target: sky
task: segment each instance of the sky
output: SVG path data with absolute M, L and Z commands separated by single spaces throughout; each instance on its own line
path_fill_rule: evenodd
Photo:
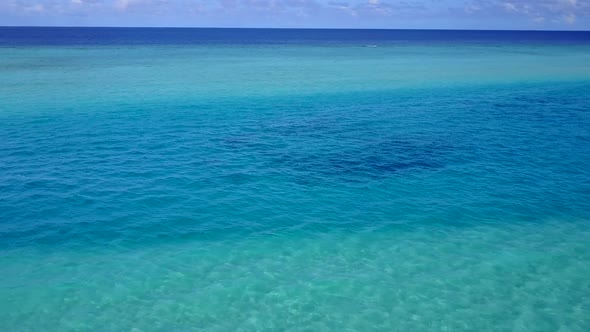
M 239 27 L 328 28 L 382 28 L 405 29 L 505 29 L 560 30 L 590 30 L 590 0 L 353 0 L 0 0 L 0 26 L 106 26 Z

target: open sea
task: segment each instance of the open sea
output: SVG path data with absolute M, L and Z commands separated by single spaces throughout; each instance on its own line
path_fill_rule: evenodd
M 590 332 L 590 32 L 200 29 L 14 28 L 0 28 L 0 331 L 531 331 Z

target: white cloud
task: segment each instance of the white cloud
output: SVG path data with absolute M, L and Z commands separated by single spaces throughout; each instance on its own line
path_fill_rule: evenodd
M 481 10 L 482 9 L 480 6 L 473 4 L 466 4 L 464 8 L 464 12 L 468 14 L 472 14 L 477 12 Z
M 115 8 L 121 11 L 126 11 L 131 4 L 137 3 L 141 0 L 116 0 L 115 4 Z
M 560 1 L 566 5 L 571 6 L 576 6 L 578 1 L 576 0 L 562 0 Z
M 25 10 L 23 11 L 31 12 L 40 13 L 45 11 L 45 8 L 43 4 L 32 4 L 34 5 L 27 6 L 23 8 Z
M 576 15 L 571 13 L 570 14 L 566 14 L 562 17 L 565 22 L 569 24 L 574 24 L 576 21 Z
M 468 15 L 473 16 L 485 17 L 489 19 L 504 17 L 508 14 L 511 20 L 520 20 L 520 22 L 526 22 L 538 24 L 546 24 L 553 27 L 565 27 L 571 25 L 576 25 L 580 27 L 588 26 L 590 17 L 590 0 L 484 0 L 464 0 L 464 6 L 460 9 Z
M 504 3 L 503 5 L 506 11 L 513 13 L 515 13 L 519 11 L 515 4 L 513 3 Z

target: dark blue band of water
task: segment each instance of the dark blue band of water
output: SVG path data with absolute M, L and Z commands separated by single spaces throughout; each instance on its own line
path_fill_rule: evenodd
M 248 45 L 283 44 L 372 44 L 443 43 L 491 44 L 506 43 L 551 44 L 590 44 L 590 31 L 514 31 L 470 30 L 397 30 L 375 29 L 270 29 L 216 28 L 129 28 L 67 27 L 0 27 L 0 46 L 53 45 L 116 45 L 137 44 L 141 45 L 192 44 L 244 44 Z

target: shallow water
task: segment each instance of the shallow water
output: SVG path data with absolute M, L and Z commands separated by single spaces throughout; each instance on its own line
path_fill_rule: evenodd
M 586 44 L 495 42 L 420 42 L 364 47 L 363 43 L 216 45 L 184 44 L 16 45 L 0 48 L 0 274 L 0 329 L 8 331 L 81 331 L 85 330 L 148 331 L 186 330 L 225 331 L 323 331 L 419 331 L 446 330 L 585 331 L 590 329 L 590 72 L 590 46 Z

